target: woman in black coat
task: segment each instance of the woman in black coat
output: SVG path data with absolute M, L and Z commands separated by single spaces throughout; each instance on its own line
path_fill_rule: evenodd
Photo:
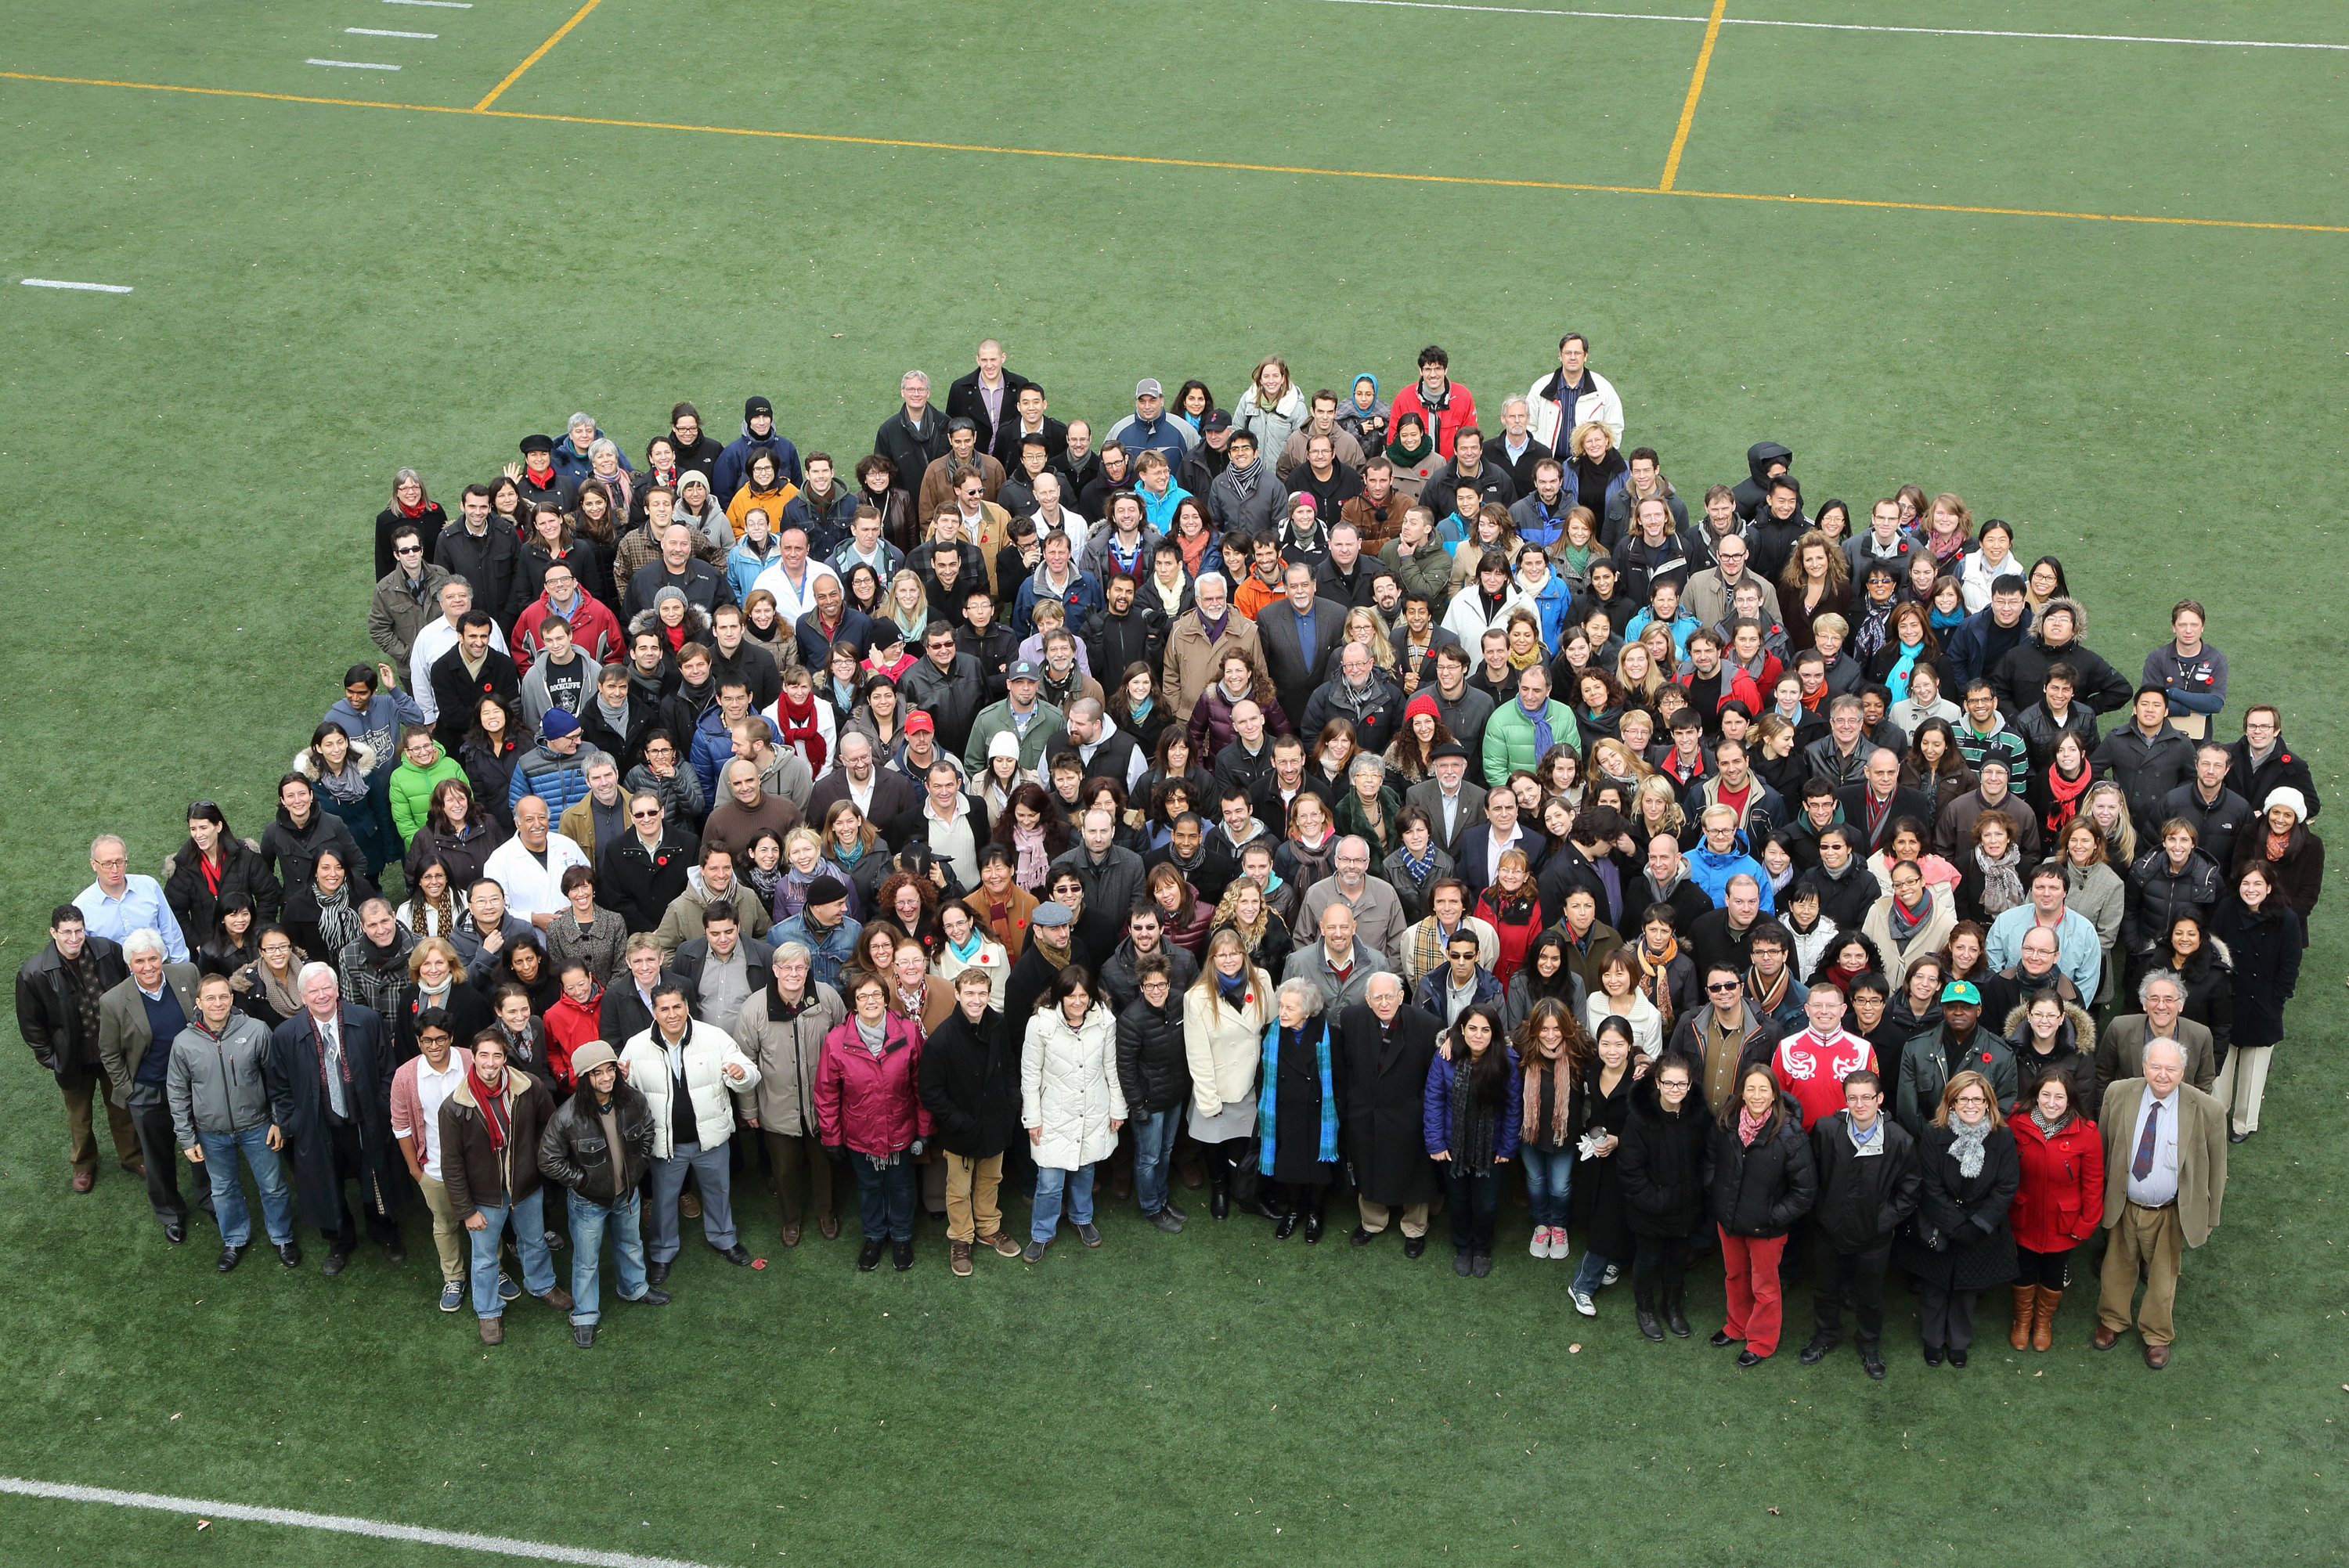
M 1775 1352 L 1783 1319 L 1779 1274 L 1787 1231 L 1812 1208 L 1816 1197 L 1816 1166 L 1796 1103 L 1780 1094 L 1769 1065 L 1756 1062 L 1740 1069 L 1737 1093 L 1723 1101 L 1708 1143 L 1705 1175 L 1712 1213 L 1722 1242 L 1727 1298 L 1725 1326 L 1711 1337 L 1716 1348 L 1744 1340 L 1737 1364 L 1751 1368 Z
M 1704 1153 L 1711 1129 L 1701 1099 L 1692 1093 L 1696 1070 L 1685 1057 L 1667 1052 L 1635 1090 L 1613 1161 L 1625 1208 L 1625 1222 L 1636 1243 L 1632 1274 L 1636 1316 L 1640 1333 L 1650 1340 L 1662 1340 L 1665 1324 L 1676 1336 L 1687 1337 L 1691 1332 L 1682 1308 L 1688 1243 L 1704 1212 Z
M 1909 1274 L 1919 1295 L 1924 1358 L 1929 1366 L 1965 1367 L 1972 1340 L 1974 1304 L 1982 1289 L 2013 1281 L 2018 1269 L 2008 1212 L 2020 1184 L 2020 1161 L 2013 1134 L 2002 1125 L 1994 1088 L 1984 1076 L 1969 1070 L 1951 1077 L 1938 1109 L 1920 1140 L 1920 1190 L 1918 1214 L 1896 1248 L 1896 1261 Z
M 243 894 L 262 920 L 274 920 L 281 911 L 281 886 L 256 847 L 249 847 L 230 831 L 219 807 L 208 799 L 191 803 L 187 815 L 189 836 L 167 863 L 163 892 L 191 945 L 204 940 L 217 924 L 220 899 L 232 894 Z
M 1649 1070 L 1648 1059 L 1635 1047 L 1628 1021 L 1611 1016 L 1600 1021 L 1580 1087 L 1580 1135 L 1586 1152 L 1577 1161 L 1571 1191 L 1572 1211 L 1586 1250 L 1568 1291 L 1575 1310 L 1586 1316 L 1597 1315 L 1593 1297 L 1609 1274 L 1632 1260 L 1637 1249 L 1617 1163 L 1622 1130 L 1630 1119 L 1635 1088 Z
M 2233 1037 L 2234 1005 L 2231 956 L 2225 944 L 2209 940 L 2205 916 L 2182 914 L 2173 921 L 2159 951 L 2158 964 L 2178 973 L 2187 988 L 2182 1017 L 2203 1025 L 2211 1031 L 2215 1058 L 2223 1062 Z
M 2241 865 L 2235 892 L 2213 918 L 2209 934 L 2214 942 L 2223 942 L 2233 962 L 2232 1046 L 2221 1062 L 2212 1091 L 2230 1113 L 2230 1139 L 2239 1143 L 2258 1130 L 2258 1116 L 2271 1050 L 2283 1036 L 2284 1006 L 2295 991 L 2306 943 L 2306 925 L 2275 886 L 2265 862 L 2255 861 Z
M 1301 979 L 1283 983 L 1277 993 L 1278 1014 L 1268 1026 L 1259 1093 L 1260 1170 L 1278 1188 L 1274 1202 L 1283 1212 L 1275 1231 L 1276 1239 L 1287 1240 L 1303 1222 L 1308 1243 L 1320 1240 L 1331 1188 L 1336 1179 L 1338 1107 L 1333 1074 L 1334 1043 L 1318 985 Z

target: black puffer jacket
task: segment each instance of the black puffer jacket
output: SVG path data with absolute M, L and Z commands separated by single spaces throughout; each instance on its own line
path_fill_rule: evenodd
M 282 807 L 260 839 L 260 860 L 284 890 L 282 913 L 286 923 L 316 922 L 317 912 L 313 885 L 319 853 L 333 849 L 347 872 L 363 875 L 366 865 L 350 830 L 341 818 L 314 804 L 307 821 L 297 827 Z M 207 932 L 191 936 L 191 944 L 201 942 Z M 272 918 L 275 918 L 279 906 L 272 905 Z
M 281 913 L 282 889 L 268 869 L 257 846 L 224 834 L 218 843 L 223 858 L 216 892 L 202 873 L 200 852 L 191 839 L 184 841 L 165 865 L 164 893 L 191 947 L 201 945 L 212 933 L 220 899 L 236 892 L 251 899 L 257 923 L 275 921 Z M 364 874 L 365 864 L 347 864 L 346 870 Z
M 1183 987 L 1174 987 L 1164 1007 L 1154 1006 L 1145 998 L 1138 997 L 1118 1016 L 1116 1026 L 1116 1067 L 1130 1118 L 1140 1118 L 1185 1103 L 1192 1095 L 1185 1034 Z
M 652 1115 L 643 1094 L 622 1080 L 615 1084 L 613 1102 L 623 1146 L 613 1150 L 605 1136 L 592 1088 L 585 1088 L 557 1109 L 540 1137 L 538 1161 L 541 1175 L 592 1202 L 607 1206 L 636 1189 L 649 1168 L 654 1132 Z
M 935 1122 L 939 1145 L 951 1153 L 982 1161 L 1002 1153 L 1018 1135 L 1020 1119 L 1020 1040 L 1009 1030 L 1002 1013 L 989 1007 L 973 1025 L 959 1007 L 927 1037 L 917 1062 L 917 1094 Z
M 2143 955 L 2166 944 L 2172 922 L 2191 913 L 2207 928 L 2225 890 L 2218 864 L 2199 847 L 2189 852 L 2183 869 L 2172 869 L 2167 850 L 2158 847 L 2142 853 L 2127 872 L 2123 942 L 2131 952 Z
M 1812 1216 L 1812 1229 L 1838 1253 L 1861 1253 L 1889 1245 L 1902 1222 L 1917 1210 L 1921 1178 L 1915 1142 L 1907 1130 L 1884 1113 L 1878 1118 L 1879 1153 L 1862 1157 L 1854 1145 L 1848 1111 L 1820 1119 L 1811 1132 L 1814 1160 L 1818 1178 L 1818 1196 Z
M 1614 1159 L 1627 1210 L 1627 1224 L 1635 1235 L 1668 1238 L 1689 1236 L 1705 1210 L 1704 1154 L 1713 1125 L 1704 1109 L 1702 1089 L 1692 1089 L 1681 1112 L 1666 1115 L 1652 1091 L 1637 1092 Z
M 1809 1144 L 1802 1133 L 1800 1109 L 1791 1099 L 1782 1095 L 1771 1125 L 1759 1133 L 1750 1148 L 1741 1142 L 1735 1126 L 1713 1126 L 1704 1170 L 1713 1218 L 1726 1233 L 1742 1237 L 1766 1239 L 1784 1236 L 1795 1221 L 1811 1211 L 1816 1197 L 1816 1168 Z

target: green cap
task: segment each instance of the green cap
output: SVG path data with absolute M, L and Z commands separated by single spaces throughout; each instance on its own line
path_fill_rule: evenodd
M 1966 981 L 1960 980 L 1948 983 L 1941 991 L 1940 1000 L 1944 1004 L 1960 1003 L 1979 1007 L 1982 1004 L 1981 993 L 1974 985 Z

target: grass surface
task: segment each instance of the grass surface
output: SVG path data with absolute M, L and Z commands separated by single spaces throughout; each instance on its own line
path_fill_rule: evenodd
M 132 296 L 0 292 L 0 587 L 10 613 L 0 706 L 0 959 L 21 964 L 101 826 L 159 861 L 191 797 L 217 796 L 244 833 L 364 641 L 369 520 L 400 462 L 452 493 L 582 406 L 636 450 L 678 395 L 726 432 L 742 394 L 771 393 L 799 445 L 861 455 L 905 366 L 951 377 L 987 333 L 1070 414 L 1112 414 L 1137 375 L 1203 375 L 1228 400 L 1259 352 L 1285 351 L 1309 387 L 1376 368 L 1392 392 L 1431 337 L 1486 403 L 1534 378 L 1564 324 L 1584 330 L 1684 492 L 1741 475 L 1749 441 L 1785 439 L 1813 498 L 1951 488 L 2065 561 L 2098 651 L 2131 670 L 2181 593 L 2205 600 L 2242 702 L 2267 696 L 2339 799 L 2341 622 L 2309 569 L 2340 546 L 2343 236 L 1373 181 L 714 136 L 0 80 L 0 264 L 19 275 L 132 284 Z M 2188 1265 L 2173 1370 L 2087 1351 L 2088 1295 L 2076 1287 L 2054 1354 L 2013 1357 L 1996 1330 L 1968 1373 L 1929 1373 L 1896 1325 L 1890 1382 L 1868 1385 L 1851 1358 L 1736 1374 L 1702 1344 L 1639 1342 L 1619 1287 L 1585 1324 L 1513 1224 L 1487 1283 L 1380 1248 L 1278 1246 L 1247 1222 L 1165 1239 L 1115 1213 L 1106 1250 L 949 1279 L 934 1230 L 913 1274 L 854 1275 L 848 1243 L 811 1244 L 749 1274 L 688 1246 L 665 1314 L 616 1311 L 593 1357 L 526 1301 L 495 1355 L 432 1307 L 429 1243 L 412 1216 L 406 1269 L 364 1253 L 339 1281 L 164 1246 L 129 1179 L 67 1195 L 54 1091 L 21 1054 L 0 1079 L 2 1472 L 378 1517 L 710 1562 L 1317 1562 L 1587 1555 L 1698 1563 L 2338 1561 L 2344 1497 L 2343 944 L 2326 918 L 2271 1085 L 2268 1132 L 2239 1151 L 2224 1228 Z M 499 102 L 517 111 L 1231 160 L 1640 186 L 1657 180 L 1702 27 L 1226 0 L 1147 14 L 1049 1 L 982 8 L 608 0 Z M 1724 27 L 1680 178 L 1683 188 L 2341 224 L 2342 55 L 1803 32 Z M 316 0 L 240 13 L 208 5 L 31 0 L 11 11 L 7 70 L 466 107 L 571 15 L 570 0 L 454 10 Z M 0 1562 L 422 1563 L 424 1549 L 0 1498 Z M 1939 14 L 1790 0 L 1774 16 L 1909 25 L 2340 41 L 2329 5 L 1973 5 Z M 398 75 L 305 67 L 308 56 L 401 62 Z M 345 37 L 347 25 L 440 32 L 430 44 Z M 771 1205 L 743 1201 L 745 1238 L 771 1249 Z

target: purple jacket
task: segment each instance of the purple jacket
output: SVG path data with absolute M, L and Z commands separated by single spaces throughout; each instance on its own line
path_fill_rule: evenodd
M 1465 1060 L 1448 1060 L 1440 1055 L 1432 1061 L 1423 1094 L 1423 1126 L 1424 1145 L 1430 1155 L 1449 1150 L 1452 1099 L 1454 1092 L 1464 1092 Z M 1508 1051 L 1507 1096 L 1493 1149 L 1495 1160 L 1515 1158 L 1521 1141 L 1522 1076 L 1514 1049 Z

